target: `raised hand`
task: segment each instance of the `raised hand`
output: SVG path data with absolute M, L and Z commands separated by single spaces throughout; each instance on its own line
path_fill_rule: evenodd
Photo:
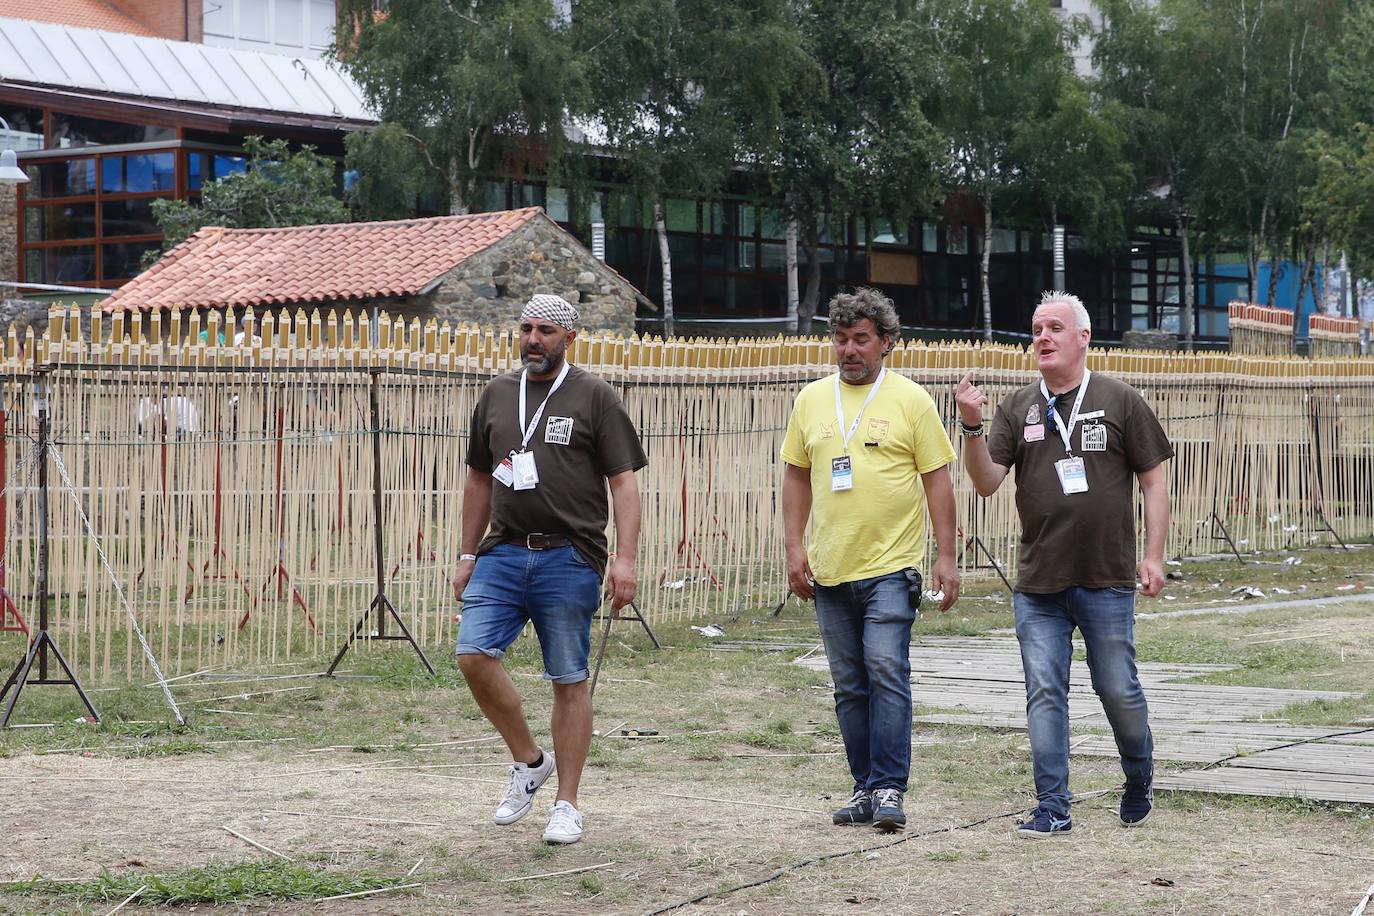
M 974 384 L 975 370 L 970 369 L 956 386 L 955 393 L 956 404 L 964 423 L 969 426 L 976 426 L 983 422 L 982 408 L 989 402 L 986 394 Z

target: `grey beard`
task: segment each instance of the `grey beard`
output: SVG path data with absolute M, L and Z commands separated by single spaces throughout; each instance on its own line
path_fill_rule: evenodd
M 522 355 L 522 361 L 528 371 L 540 375 L 549 373 L 559 368 L 564 360 L 564 351 L 548 352 L 541 358 L 536 360 L 528 356 Z

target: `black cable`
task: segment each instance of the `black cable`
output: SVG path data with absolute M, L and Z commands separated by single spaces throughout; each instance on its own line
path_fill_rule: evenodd
M 863 853 L 891 848 L 911 841 L 945 833 L 971 829 L 996 820 L 1019 815 L 1025 812 L 1024 807 L 1012 811 L 989 815 L 967 823 L 907 834 L 894 841 L 826 854 L 790 864 L 761 879 L 737 885 L 718 891 L 707 892 L 690 899 L 682 900 L 650 912 L 645 916 L 656 916 L 699 903 L 710 898 L 723 898 L 734 893 L 771 883 L 790 872 L 828 861 Z M 1072 800 L 1071 804 L 1099 796 L 1107 792 L 1095 792 Z

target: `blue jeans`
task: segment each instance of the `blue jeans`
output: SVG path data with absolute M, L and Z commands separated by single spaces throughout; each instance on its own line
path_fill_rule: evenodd
M 1037 796 L 1040 806 L 1064 817 L 1070 811 L 1068 694 L 1073 632 L 1076 626 L 1083 635 L 1092 685 L 1111 725 L 1127 782 L 1149 782 L 1152 777 L 1153 746 L 1146 700 L 1137 675 L 1133 637 L 1135 588 L 1125 587 L 1090 589 L 1073 587 L 1061 592 L 1049 594 L 1014 593 L 1015 628 L 1021 651 L 1027 694 L 1026 708 Z
M 909 605 L 907 579 L 900 572 L 833 586 L 815 585 L 815 598 L 818 622 L 834 685 L 837 717 L 856 791 L 892 788 L 906 792 L 910 768 L 912 717 L 909 652 L 911 628 L 917 614 Z
M 572 546 L 535 551 L 516 544 L 500 544 L 478 558 L 474 572 L 463 594 L 463 611 L 456 648 L 456 654 L 482 654 L 499 659 L 521 633 L 527 622 L 532 622 L 539 640 L 547 679 L 567 685 L 588 679 L 591 620 L 601 603 L 601 581 L 599 575 Z

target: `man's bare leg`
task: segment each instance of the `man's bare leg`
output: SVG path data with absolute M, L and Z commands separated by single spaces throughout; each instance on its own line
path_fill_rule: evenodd
M 574 684 L 554 684 L 554 701 L 552 717 L 552 731 L 556 764 L 559 778 L 557 800 L 566 801 L 576 807 L 580 779 L 588 754 L 592 734 L 593 714 L 589 682 L 585 680 Z
M 527 764 L 533 763 L 540 754 L 540 748 L 534 740 L 524 716 L 521 696 L 499 660 L 480 654 L 458 655 L 458 664 L 473 696 L 483 713 L 504 739 L 515 761 Z

